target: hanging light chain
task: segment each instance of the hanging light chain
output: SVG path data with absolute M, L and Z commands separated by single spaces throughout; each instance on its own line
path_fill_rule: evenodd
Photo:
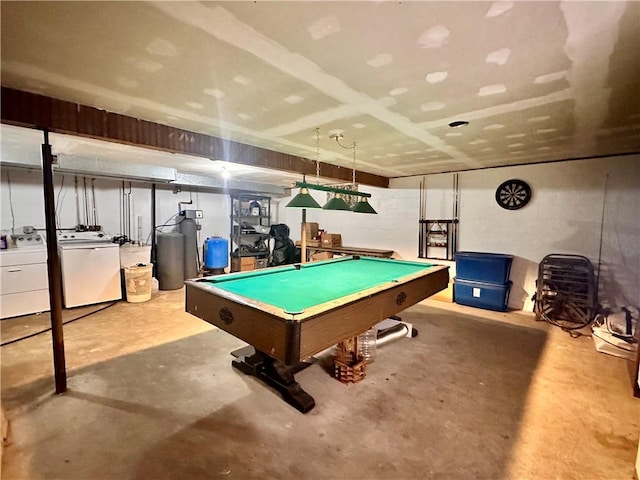
M 353 165 L 352 178 L 352 182 L 355 186 L 356 180 L 356 142 L 353 142 L 352 146 L 346 146 L 341 143 L 339 139 L 343 137 L 343 133 L 334 133 L 329 136 L 334 139 L 338 145 L 345 149 L 351 149 L 353 152 Z
M 354 142 L 353 145 L 353 165 L 352 178 L 352 182 L 354 185 L 355 187 L 356 181 L 356 142 Z
M 324 185 L 319 184 L 320 165 L 319 128 L 316 128 L 316 185 L 306 183 L 304 175 L 303 176 L 303 182 L 296 182 L 295 186 L 301 189 L 299 194 L 290 202 L 285 206 L 303 208 L 303 213 L 305 208 L 320 208 L 327 210 L 350 210 L 357 213 L 373 214 L 377 213 L 366 199 L 372 195 L 371 194 L 358 191 L 356 184 L 356 141 L 350 146 L 341 145 L 340 138 L 344 138 L 342 133 L 333 133 L 328 136 L 335 140 L 338 145 L 345 149 L 351 149 L 353 154 L 352 187 L 341 188 Z M 322 208 L 318 205 L 308 191 L 309 189 L 324 191 L 328 192 L 328 196 L 334 196 Z M 342 197 L 343 196 L 351 196 L 363 197 L 352 209 Z

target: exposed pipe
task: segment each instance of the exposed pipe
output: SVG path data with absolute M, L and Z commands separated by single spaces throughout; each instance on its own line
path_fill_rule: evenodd
M 125 232 L 124 225 L 124 182 L 123 180 L 119 198 L 120 206 L 120 228 L 119 233 L 123 236 Z
M 92 225 L 95 226 L 99 225 L 97 208 L 96 204 L 95 185 L 95 178 L 92 178 L 91 183 L 92 198 L 92 202 L 93 220 Z
M 75 198 L 76 206 L 76 225 L 80 225 L 81 224 L 80 213 L 81 208 L 80 205 L 79 190 L 78 181 L 78 176 L 76 175 L 75 174 L 74 179 Z
M 127 200 L 125 186 L 125 181 L 123 181 L 122 184 L 122 195 L 123 209 L 122 213 L 123 223 L 123 229 L 122 234 L 128 239 L 127 233 L 128 225 L 128 215 Z
M 129 184 L 128 193 L 125 194 L 126 198 L 126 230 L 125 234 L 128 240 L 131 240 L 131 214 L 132 210 L 131 205 L 132 187 L 132 183 L 130 181 Z
M 424 245 L 426 232 L 425 226 L 424 215 L 425 206 L 424 208 L 424 197 L 426 196 L 423 191 L 424 187 L 425 178 L 423 177 L 419 184 L 419 228 L 418 251 L 418 258 L 425 258 L 424 250 L 425 251 Z
M 86 226 L 90 223 L 89 214 L 88 198 L 87 194 L 86 177 L 83 177 L 83 191 L 84 199 L 83 197 L 84 203 L 84 220 L 83 225 Z
M 157 270 L 156 241 L 156 184 L 152 182 L 151 191 L 151 255 L 151 260 L 153 267 L 152 275 L 156 278 Z
M 399 322 L 397 325 L 387 328 L 383 330 L 378 330 L 377 335 L 376 342 L 376 346 L 381 346 L 387 344 L 405 337 L 409 336 L 409 326 L 403 322 Z

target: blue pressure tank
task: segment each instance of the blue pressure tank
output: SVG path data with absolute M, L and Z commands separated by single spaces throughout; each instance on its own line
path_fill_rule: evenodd
M 209 270 L 222 269 L 228 266 L 228 242 L 226 239 L 219 237 L 209 237 L 205 240 L 204 247 L 204 267 Z

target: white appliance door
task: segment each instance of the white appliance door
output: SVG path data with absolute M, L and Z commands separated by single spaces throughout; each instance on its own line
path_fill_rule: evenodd
M 60 246 L 60 254 L 62 270 L 64 304 L 67 308 L 121 299 L 121 286 L 119 248 L 118 244 L 77 244 Z

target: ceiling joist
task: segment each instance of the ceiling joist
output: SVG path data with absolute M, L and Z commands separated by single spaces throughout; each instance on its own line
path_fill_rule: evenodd
M 185 130 L 139 119 L 83 105 L 6 87 L 1 88 L 1 119 L 3 123 L 33 128 L 44 129 L 57 133 L 69 134 L 174 153 L 185 154 L 276 170 L 291 172 L 312 176 L 316 175 L 316 161 L 308 159 Z M 319 162 L 319 176 L 345 181 L 352 181 L 352 170 L 342 167 Z M 384 188 L 388 188 L 389 178 L 356 170 L 357 183 Z

